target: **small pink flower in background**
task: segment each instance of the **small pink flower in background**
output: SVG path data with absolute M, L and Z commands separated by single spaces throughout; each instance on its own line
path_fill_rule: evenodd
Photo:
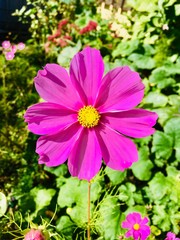
M 68 19 L 64 19 L 60 21 L 58 25 L 58 29 L 61 29 L 65 24 L 66 26 L 69 21 Z
M 141 102 L 144 94 L 144 86 L 138 73 L 131 71 L 129 67 L 125 66 L 116 68 L 110 71 L 103 77 L 104 71 L 104 64 L 101 56 L 99 50 L 88 47 L 76 54 L 71 62 L 69 75 L 66 69 L 56 64 L 47 64 L 42 71 L 41 69 L 35 78 L 35 86 L 38 93 L 46 102 L 35 104 L 28 109 L 25 114 L 25 120 L 28 124 L 29 130 L 38 135 L 43 135 L 37 140 L 36 151 L 39 155 L 39 164 L 45 164 L 50 167 L 57 166 L 64 163 L 68 158 L 68 167 L 72 176 L 76 176 L 80 179 L 90 180 L 99 172 L 103 159 L 106 165 L 113 169 L 123 171 L 129 167 L 138 160 L 138 152 L 135 143 L 128 137 L 141 138 L 153 134 L 155 130 L 152 128 L 155 124 L 158 117 L 156 113 L 141 109 L 134 108 Z
M 50 50 L 50 42 L 46 42 L 44 45 L 45 52 L 48 53 Z
M 45 240 L 45 238 L 41 232 L 40 230 L 31 229 L 26 235 L 25 234 L 24 240 Z
M 5 40 L 5 41 L 2 42 L 2 47 L 5 49 L 7 49 L 11 47 L 11 45 L 10 41 Z
M 9 52 L 6 52 L 5 55 L 6 60 L 12 60 L 15 56 L 13 51 Z
M 17 49 L 16 45 L 12 45 L 11 47 L 11 51 L 14 53 L 16 53 Z
M 133 237 L 134 240 L 146 240 L 150 234 L 150 228 L 147 224 L 149 221 L 147 217 L 143 218 L 141 217 L 140 213 L 135 212 L 128 214 L 125 221 L 122 222 L 122 228 L 125 228 L 130 229 L 126 232 L 125 237 L 130 238 L 128 237 Z
M 180 238 L 176 238 L 176 235 L 174 233 L 170 232 L 168 232 L 166 236 L 165 240 L 180 240 Z
M 17 44 L 17 49 L 19 50 L 23 50 L 25 48 L 25 44 L 22 42 L 21 42 Z
M 15 55 L 15 54 L 17 51 L 18 50 L 23 50 L 25 48 L 25 44 L 21 42 L 17 45 L 11 45 L 10 41 L 4 41 L 2 44 L 3 49 L 4 47 L 3 53 L 5 56 L 6 60 L 10 60 L 14 59 Z
M 83 28 L 79 31 L 80 34 L 84 34 L 88 32 L 90 32 L 94 30 L 96 30 L 97 26 L 97 23 L 93 21 L 89 21 L 88 25 Z

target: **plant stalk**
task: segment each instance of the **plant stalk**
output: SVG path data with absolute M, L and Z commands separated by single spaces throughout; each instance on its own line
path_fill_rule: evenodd
M 90 197 L 91 186 L 91 182 L 89 180 L 88 182 L 88 216 L 87 231 L 87 239 L 90 240 L 91 239 L 90 234 L 90 220 L 91 222 L 90 216 L 91 218 L 90 213 L 90 199 L 91 195 Z

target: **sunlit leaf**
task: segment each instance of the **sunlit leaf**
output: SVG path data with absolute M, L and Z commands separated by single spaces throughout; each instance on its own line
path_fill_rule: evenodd
M 173 138 L 165 133 L 164 132 L 156 131 L 154 135 L 153 136 L 153 141 L 152 152 L 155 152 L 156 156 L 156 158 L 160 158 L 167 159 L 171 156 L 173 148 Z
M 120 232 L 120 218 L 121 218 L 119 205 L 118 203 L 118 199 L 114 197 L 109 196 L 102 200 L 99 210 L 99 214 L 100 216 L 96 223 L 98 226 L 99 231 L 100 229 L 101 236 L 103 236 L 103 239 L 109 240 L 113 240 L 117 238 L 119 236 Z
M 4 193 L 0 192 L 0 217 L 1 217 L 6 213 L 7 207 L 7 201 L 6 197 Z
M 43 208 L 49 205 L 52 199 L 56 192 L 56 190 L 54 189 L 45 189 L 33 188 L 30 193 L 34 198 L 34 200 L 36 204 L 36 210 L 37 212 Z
M 129 60 L 133 62 L 136 67 L 140 69 L 151 69 L 155 67 L 155 62 L 152 57 L 145 55 L 143 55 L 138 53 L 135 53 L 131 54 L 128 58 Z
M 138 152 L 139 156 L 139 160 L 133 164 L 131 168 L 135 177 L 139 179 L 139 180 L 146 181 L 150 179 L 151 175 L 151 169 L 153 168 L 153 164 L 149 159 L 149 150 L 147 146 L 143 146 L 145 147 L 141 147 Z
M 167 96 L 161 93 L 155 92 L 150 92 L 144 99 L 143 101 L 146 103 L 151 104 L 155 107 L 162 107 L 166 106 L 167 102 L 168 104 L 168 100 Z
M 114 170 L 110 168 L 106 167 L 105 171 L 107 175 L 110 179 L 111 183 L 114 185 L 120 184 L 125 178 L 127 174 L 127 172 L 125 171 L 123 172 Z

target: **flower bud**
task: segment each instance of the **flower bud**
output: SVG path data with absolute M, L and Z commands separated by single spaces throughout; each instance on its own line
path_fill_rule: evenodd
M 25 235 L 24 240 L 45 240 L 45 238 L 41 231 L 40 230 L 32 229 Z

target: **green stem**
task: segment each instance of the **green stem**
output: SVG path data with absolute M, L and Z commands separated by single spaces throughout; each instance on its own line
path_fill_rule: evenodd
M 90 220 L 91 222 L 90 217 L 90 195 L 91 187 L 91 183 L 92 182 L 88 181 L 88 217 L 87 232 L 87 239 L 90 240 L 91 239 L 90 234 Z

